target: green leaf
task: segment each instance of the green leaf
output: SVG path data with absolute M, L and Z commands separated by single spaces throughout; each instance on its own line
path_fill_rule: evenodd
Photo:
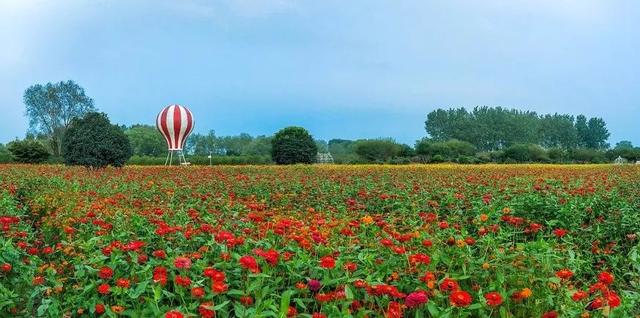
M 291 295 L 294 293 L 292 290 L 288 290 L 283 293 L 281 299 L 279 313 L 279 317 L 286 317 L 289 308 Z

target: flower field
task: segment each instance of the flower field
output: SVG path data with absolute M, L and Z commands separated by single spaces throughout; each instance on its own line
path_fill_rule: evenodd
M 173 167 L 132 167 L 96 171 L 58 166 L 1 165 L 0 174 L 0 317 L 495 317 L 640 317 L 640 168 L 632 166 L 489 165 L 485 166 L 319 166 Z

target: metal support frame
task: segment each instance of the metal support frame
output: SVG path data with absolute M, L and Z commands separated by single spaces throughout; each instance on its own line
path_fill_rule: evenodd
M 175 152 L 179 161 L 179 165 L 186 165 L 187 163 L 186 159 L 182 150 L 169 150 L 165 161 L 165 166 L 172 166 L 174 154 Z

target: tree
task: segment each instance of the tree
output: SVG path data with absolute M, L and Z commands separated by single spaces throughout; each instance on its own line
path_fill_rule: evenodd
M 609 147 L 607 141 L 610 135 L 610 134 L 603 119 L 594 117 L 595 118 L 590 118 L 587 125 L 588 129 L 588 134 L 587 147 L 593 149 L 605 149 Z
M 633 149 L 634 147 L 631 141 L 624 140 L 617 143 L 616 144 L 614 148 L 614 150 L 618 150 Z
M 587 118 L 583 115 L 577 115 L 575 123 L 575 127 L 578 139 L 578 146 L 581 147 L 588 147 L 589 139 L 589 130 L 587 122 Z
M 547 153 L 540 146 L 533 144 L 515 144 L 505 149 L 504 154 L 504 158 L 513 160 L 517 162 L 542 162 L 549 161 L 550 159 Z
M 360 158 L 372 162 L 385 162 L 398 156 L 402 150 L 402 146 L 391 139 L 368 139 L 366 140 L 358 140 L 354 145 L 355 152 Z
M 0 145 L 0 163 L 7 163 L 12 161 L 13 160 L 11 152 L 9 151 L 5 145 L 1 144 Z
M 160 156 L 166 152 L 167 147 L 165 139 L 160 133 L 155 126 L 145 125 L 134 125 L 125 129 L 124 132 L 128 138 L 134 155 L 141 156 Z
M 443 160 L 453 160 L 463 156 L 473 156 L 477 150 L 471 143 L 454 139 L 443 142 L 430 140 L 430 139 L 425 138 L 417 142 L 416 147 L 416 154 L 426 156 L 432 158 L 437 156 Z
M 317 146 L 312 137 L 307 130 L 301 127 L 286 127 L 275 134 L 274 138 L 272 140 L 272 159 L 278 164 L 311 163 L 315 161 L 317 150 Z
M 117 126 L 111 124 L 106 114 L 102 113 L 91 112 L 86 114 L 83 118 L 74 118 L 65 133 L 62 143 L 63 155 L 65 164 L 70 165 L 80 165 L 92 168 L 101 168 L 109 165 L 117 167 L 123 166 L 128 159 L 132 156 L 132 151 L 129 140 L 123 131 Z
M 355 152 L 354 147 L 354 141 L 350 140 L 340 139 L 331 139 L 328 143 L 328 149 L 331 154 L 333 158 L 335 163 L 348 163 L 353 162 L 358 160 L 358 156 Z
M 237 136 L 226 136 L 221 138 L 221 144 L 224 154 L 231 156 L 237 156 L 241 155 L 245 152 L 247 147 L 250 145 L 253 140 L 252 136 L 246 133 L 242 133 Z
M 14 161 L 22 163 L 41 163 L 45 161 L 50 157 L 50 153 L 47 151 L 46 147 L 36 140 L 32 139 L 20 140 L 13 141 L 9 143 L 7 149 L 11 154 Z
M 93 100 L 89 97 L 85 95 L 84 89 L 74 82 L 70 81 L 62 82 L 63 81 L 54 84 L 48 83 L 44 85 L 38 84 L 32 86 L 26 89 L 24 95 L 24 102 L 26 106 L 26 113 L 29 118 L 29 126 L 31 131 L 48 136 L 51 148 L 55 156 L 61 155 L 61 145 L 62 137 L 71 122 L 73 118 L 80 117 L 87 113 L 95 110 Z
M 270 156 L 272 148 L 272 141 L 273 137 L 267 136 L 261 135 L 263 136 L 258 136 L 253 139 L 246 148 L 243 153 L 243 155 L 258 156 Z

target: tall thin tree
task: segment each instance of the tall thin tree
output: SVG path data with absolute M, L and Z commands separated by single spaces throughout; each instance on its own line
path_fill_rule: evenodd
M 29 119 L 29 127 L 32 132 L 46 135 L 49 139 L 51 150 L 55 156 L 61 155 L 61 150 L 62 138 L 73 118 L 80 117 L 89 112 L 95 111 L 93 100 L 85 94 L 84 89 L 72 80 L 55 83 L 37 84 L 26 89 L 24 95 L 24 103 L 26 106 L 26 114 Z

